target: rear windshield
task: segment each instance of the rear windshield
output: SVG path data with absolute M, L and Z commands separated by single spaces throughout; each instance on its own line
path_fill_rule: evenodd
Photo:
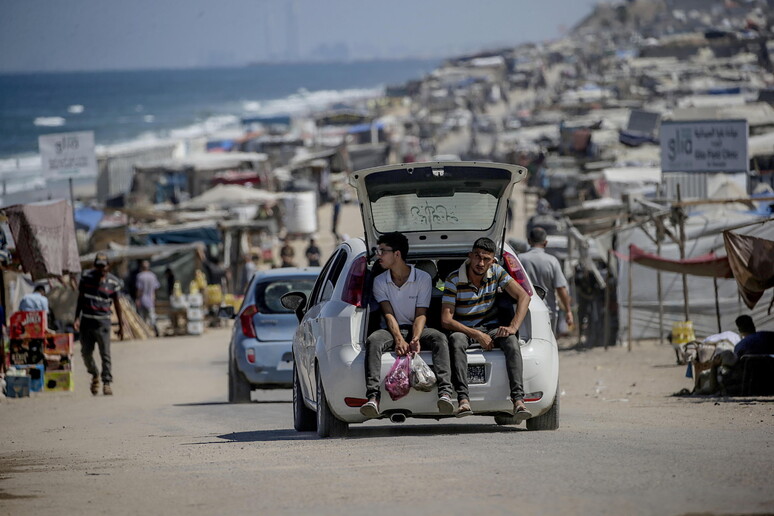
M 260 313 L 274 314 L 285 313 L 294 313 L 283 307 L 280 300 L 281 296 L 289 292 L 296 291 L 303 292 L 308 298 L 314 284 L 316 278 L 285 278 L 262 282 L 256 285 L 255 299 Z
M 423 231 L 457 231 L 461 230 L 480 231 L 487 230 L 494 224 L 498 203 L 510 181 L 510 173 L 502 169 L 485 169 L 470 167 L 458 167 L 446 166 L 442 175 L 428 167 L 421 167 L 409 172 L 405 170 L 392 170 L 370 175 L 365 179 L 375 228 L 380 233 L 396 231 L 406 232 Z

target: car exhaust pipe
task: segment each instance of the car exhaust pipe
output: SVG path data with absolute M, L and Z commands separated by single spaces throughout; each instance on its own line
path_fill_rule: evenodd
M 403 423 L 406 421 L 406 417 L 404 414 L 400 413 L 394 413 L 390 415 L 390 421 L 397 424 L 399 423 Z

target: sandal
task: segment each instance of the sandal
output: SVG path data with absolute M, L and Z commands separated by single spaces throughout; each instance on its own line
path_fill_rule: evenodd
M 468 416 L 473 414 L 469 401 L 470 400 L 464 399 L 459 401 L 458 411 L 457 409 L 456 417 L 463 417 Z
M 517 406 L 514 402 L 514 409 L 513 414 L 518 422 L 526 421 L 532 417 L 532 413 L 525 407 L 521 405 Z

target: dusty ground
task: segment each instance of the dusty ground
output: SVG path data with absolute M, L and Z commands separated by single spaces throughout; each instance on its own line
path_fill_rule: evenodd
M 352 427 L 347 439 L 324 440 L 292 430 L 290 391 L 259 391 L 250 405 L 226 404 L 226 365 L 228 330 L 210 330 L 203 336 L 116 343 L 114 397 L 92 397 L 88 392 L 88 375 L 79 367 L 75 393 L 45 393 L 26 399 L 0 400 L 0 514 L 48 512 L 94 514 L 236 514 L 248 510 L 256 513 L 392 514 L 397 504 L 427 514 L 511 513 L 626 514 L 745 514 L 774 512 L 770 477 L 774 460 L 774 399 L 735 399 L 675 397 L 671 394 L 691 385 L 682 368 L 674 365 L 672 350 L 650 343 L 639 344 L 630 352 L 622 348 L 561 352 L 561 429 L 555 432 L 528 432 L 522 427 L 497 427 L 489 416 L 446 422 L 371 423 Z

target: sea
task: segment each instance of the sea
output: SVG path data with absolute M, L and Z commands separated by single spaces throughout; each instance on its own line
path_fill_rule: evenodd
M 97 147 L 161 139 L 196 137 L 238 126 L 241 117 L 258 116 L 293 115 L 323 109 L 335 105 L 380 95 L 386 86 L 403 84 L 408 80 L 421 78 L 439 65 L 439 61 L 418 59 L 330 63 L 261 64 L 230 68 L 11 74 L 0 74 L 0 172 L 26 168 L 23 163 L 38 159 L 38 137 L 43 134 L 93 130 Z

